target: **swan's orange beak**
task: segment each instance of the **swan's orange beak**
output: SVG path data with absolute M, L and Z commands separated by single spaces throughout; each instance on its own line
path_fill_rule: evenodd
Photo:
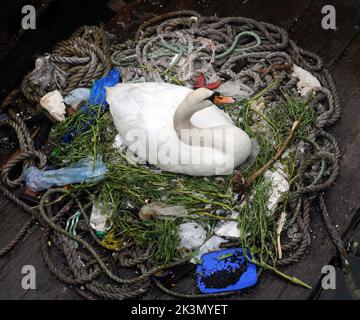
M 225 97 L 227 96 L 218 95 L 220 96 L 215 96 L 214 100 L 214 104 L 218 106 L 229 104 L 231 104 L 235 102 L 236 100 L 230 97 Z

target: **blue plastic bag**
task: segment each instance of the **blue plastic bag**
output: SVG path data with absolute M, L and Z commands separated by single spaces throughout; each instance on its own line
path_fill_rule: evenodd
M 257 282 L 257 278 L 256 265 L 246 260 L 244 256 L 241 248 L 232 248 L 208 253 L 202 256 L 202 264 L 197 265 L 197 281 L 200 291 L 204 293 L 214 293 L 238 290 L 246 288 L 255 285 Z M 247 256 L 251 259 L 249 251 Z
M 109 72 L 107 76 L 95 81 L 91 90 L 90 97 L 88 101 L 85 105 L 81 107 L 81 111 L 85 114 L 92 112 L 95 117 L 96 113 L 93 107 L 97 106 L 104 111 L 108 109 L 108 104 L 106 101 L 106 92 L 105 87 L 112 87 L 116 85 L 121 79 L 121 75 L 118 69 L 114 68 Z M 93 121 L 85 121 L 81 130 L 73 129 L 69 132 L 63 136 L 63 142 L 68 143 L 73 139 L 73 137 L 89 128 L 92 122 Z
M 84 113 L 89 111 L 89 106 L 101 106 L 103 110 L 107 110 L 108 104 L 106 101 L 106 92 L 105 87 L 112 87 L 116 85 L 120 81 L 121 77 L 120 73 L 118 69 L 112 69 L 107 76 L 96 81 L 91 89 L 90 97 L 87 104 L 81 108 Z
M 102 160 L 102 156 L 98 155 L 95 164 L 94 163 L 93 157 L 86 158 L 81 160 L 72 166 L 55 170 L 44 171 L 40 170 L 35 167 L 30 167 L 24 170 L 23 175 L 27 187 L 36 192 L 44 190 L 54 186 L 62 186 L 70 184 L 85 182 L 95 182 L 103 179 L 107 171 L 106 167 Z

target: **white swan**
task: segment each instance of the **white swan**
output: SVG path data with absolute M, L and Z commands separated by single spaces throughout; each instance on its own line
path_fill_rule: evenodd
M 230 174 L 234 168 L 246 161 L 251 152 L 251 143 L 248 135 L 234 124 L 228 115 L 213 104 L 225 104 L 235 101 L 230 98 L 221 96 L 216 92 L 203 88 L 194 90 L 181 86 L 165 83 L 150 82 L 146 83 L 121 83 L 111 88 L 107 88 L 107 98 L 114 123 L 122 141 L 128 148 L 142 159 L 165 171 L 198 176 L 225 175 Z

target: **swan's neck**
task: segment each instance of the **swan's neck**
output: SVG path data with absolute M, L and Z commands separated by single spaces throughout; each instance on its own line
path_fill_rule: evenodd
M 181 131 L 185 129 L 186 130 L 190 130 L 196 128 L 191 121 L 191 117 L 197 112 L 203 109 L 212 105 L 212 104 L 209 100 L 205 100 L 199 101 L 194 97 L 194 93 L 190 93 L 177 108 L 174 117 L 173 122 L 175 130 L 180 138 L 181 136 Z

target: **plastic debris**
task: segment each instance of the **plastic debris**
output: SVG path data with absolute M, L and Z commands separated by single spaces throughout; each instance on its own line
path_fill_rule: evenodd
M 191 250 L 199 247 L 205 242 L 207 233 L 206 231 L 199 223 L 195 222 L 188 222 L 180 225 L 179 228 L 180 240 L 179 249 L 183 249 L 183 248 Z
M 121 79 L 120 72 L 118 69 L 112 69 L 107 76 L 96 81 L 91 89 L 90 97 L 89 98 L 88 103 L 81 107 L 81 111 L 86 114 L 92 112 L 95 118 L 96 112 L 93 107 L 96 106 L 101 106 L 102 110 L 106 110 L 108 106 L 106 99 L 106 92 L 105 87 L 112 87 L 116 85 Z M 83 123 L 82 129 L 74 128 L 70 129 L 68 133 L 63 136 L 63 142 L 67 143 L 71 142 L 74 137 L 78 134 L 88 129 L 92 123 L 90 120 Z
M 68 219 L 66 225 L 65 230 L 71 234 L 75 236 L 77 235 L 76 229 L 82 212 L 78 211 Z M 78 248 L 78 244 L 77 241 L 70 239 L 69 238 L 70 243 L 73 247 L 77 249 Z
M 254 121 L 258 120 L 259 116 L 257 113 L 262 113 L 265 107 L 266 106 L 264 97 L 260 97 L 254 101 L 252 101 L 250 106 L 251 110 L 255 111 L 255 115 L 254 113 L 253 118 Z
M 72 90 L 64 99 L 64 101 L 66 105 L 70 105 L 72 108 L 77 109 L 79 105 L 83 102 L 87 102 L 89 100 L 90 96 L 90 89 L 86 88 L 79 88 Z
M 90 97 L 89 98 L 88 103 L 84 106 L 82 108 L 83 112 L 88 112 L 89 106 L 95 106 L 99 105 L 103 107 L 105 110 L 108 106 L 108 103 L 106 101 L 106 89 L 104 88 L 116 86 L 115 85 L 120 82 L 121 77 L 120 72 L 119 70 L 115 68 L 110 71 L 107 76 L 96 81 L 91 89 Z
M 126 148 L 126 146 L 123 142 L 120 135 L 118 133 L 115 137 L 114 142 L 112 146 L 115 150 L 116 149 L 122 150 Z
M 107 218 L 103 213 L 104 209 L 104 207 L 102 203 L 97 204 L 99 205 L 94 204 L 92 208 L 90 219 L 90 225 L 96 232 L 97 236 L 102 237 L 106 234 L 106 233 L 111 227 L 112 226 L 108 223 Z
M 206 80 L 205 76 L 202 73 L 195 81 L 195 83 L 193 87 L 194 89 L 201 88 L 206 88 L 210 90 L 214 90 L 218 88 L 221 84 L 221 81 L 219 80 L 216 81 L 211 83 L 207 83 Z
M 257 281 L 256 265 L 246 260 L 246 259 L 241 248 L 232 248 L 206 254 L 207 255 L 202 256 L 202 264 L 197 265 L 197 281 L 199 289 L 203 293 L 213 293 L 240 290 L 255 285 Z M 250 253 L 246 252 L 250 260 L 252 259 Z
M 41 191 L 49 188 L 53 186 L 62 186 L 75 183 L 88 182 L 95 182 L 103 179 L 107 171 L 106 167 L 102 160 L 102 157 L 99 155 L 96 160 L 95 167 L 93 158 L 91 157 L 81 160 L 74 165 L 70 167 L 53 170 L 44 171 L 40 170 L 35 167 L 30 167 L 24 170 L 23 175 L 27 187 L 34 191 Z
M 297 85 L 298 90 L 301 95 L 302 96 L 306 96 L 313 90 L 321 87 L 321 85 L 318 79 L 309 72 L 302 68 L 294 64 L 293 67 L 293 71 L 292 76 L 299 79 L 299 81 Z
M 101 242 L 102 245 L 106 248 L 113 251 L 118 251 L 127 244 L 126 243 L 116 238 L 115 233 L 112 229 L 111 231 L 107 232 Z
M 43 108 L 47 110 L 50 115 L 56 120 L 61 122 L 65 120 L 66 108 L 65 103 L 64 105 L 64 100 L 61 94 L 58 90 L 54 90 L 54 91 L 48 93 L 40 99 L 40 104 Z
M 247 98 L 254 93 L 254 91 L 239 80 L 229 80 L 218 87 L 216 91 L 220 92 L 222 95 L 227 96 L 233 97 L 239 99 Z
M 29 75 L 29 80 L 31 84 L 35 86 L 40 88 L 46 92 L 48 91 L 52 83 L 55 81 L 58 87 L 63 88 L 66 82 L 66 73 L 60 69 L 56 68 L 55 64 L 51 60 L 51 54 L 47 54 L 43 56 L 36 59 L 35 63 L 35 67 Z
M 77 235 L 76 230 L 77 225 L 79 221 L 80 215 L 81 217 L 81 213 L 82 212 L 78 211 L 68 219 L 66 225 L 65 230 L 69 232 L 71 234 L 76 236 Z
M 205 254 L 212 251 L 216 251 L 219 250 L 221 244 L 224 243 L 228 242 L 228 240 L 226 240 L 220 237 L 216 236 L 213 236 L 207 240 L 199 249 L 198 253 L 195 257 L 190 260 L 190 262 L 195 264 L 199 263 L 200 260 L 201 262 L 201 257 Z
M 275 171 L 267 170 L 264 174 L 265 179 L 271 183 L 271 190 L 267 204 L 269 211 L 273 212 L 276 208 L 281 199 L 282 195 L 288 192 L 290 188 L 283 166 L 279 161 L 274 164 Z
M 239 238 L 240 236 L 240 230 L 238 226 L 238 222 L 236 221 L 222 221 L 224 222 L 219 222 L 216 226 L 214 230 L 215 235 L 220 236 L 218 237 L 233 238 Z M 239 212 L 233 211 L 231 215 L 230 214 L 230 218 L 237 219 L 239 215 Z
M 139 216 L 141 220 L 149 220 L 159 218 L 161 219 L 171 217 L 184 217 L 188 215 L 187 210 L 184 206 L 170 206 L 164 203 L 160 202 L 152 202 L 145 205 L 140 209 Z

